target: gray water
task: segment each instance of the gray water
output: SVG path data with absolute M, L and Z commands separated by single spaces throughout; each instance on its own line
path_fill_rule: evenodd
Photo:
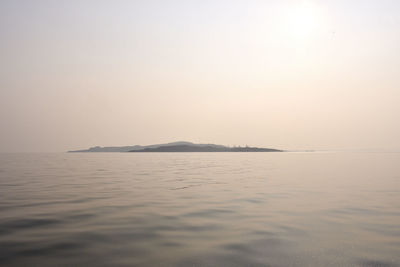
M 9 266 L 400 266 L 400 153 L 155 153 L 101 153 L 61 154 L 0 154 L 0 265 Z

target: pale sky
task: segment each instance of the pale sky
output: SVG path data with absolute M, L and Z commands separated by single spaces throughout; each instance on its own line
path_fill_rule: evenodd
M 183 140 L 192 142 L 271 147 L 285 149 L 400 149 L 400 0 L 355 1 L 230 1 L 226 0 L 194 1 L 132 1 L 80 1 L 1 0 L 0 6 L 0 152 L 55 152 L 97 146 L 111 146 L 160 143 Z

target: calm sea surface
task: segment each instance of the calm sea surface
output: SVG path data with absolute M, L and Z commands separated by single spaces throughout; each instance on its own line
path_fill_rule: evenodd
M 89 153 L 61 154 L 0 154 L 0 266 L 400 266 L 400 153 Z

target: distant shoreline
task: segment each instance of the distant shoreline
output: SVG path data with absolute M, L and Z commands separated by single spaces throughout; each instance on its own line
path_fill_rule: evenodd
M 183 141 L 178 141 L 180 142 L 175 142 L 163 144 L 150 145 L 144 146 L 138 145 L 132 146 L 110 147 L 102 147 L 98 146 L 83 150 L 77 150 L 67 151 L 70 153 L 82 153 L 105 152 L 131 152 L 135 153 L 162 152 L 288 152 L 283 150 L 271 148 L 267 148 L 251 147 L 247 146 L 243 147 L 239 146 L 231 147 L 221 145 L 211 144 L 197 144 L 189 142 Z
M 132 150 L 128 152 L 138 153 L 165 152 L 283 152 L 282 150 L 266 148 L 250 147 L 227 147 L 205 146 L 183 145 L 176 145 L 172 146 L 163 146 L 155 148 L 147 148 L 139 150 Z

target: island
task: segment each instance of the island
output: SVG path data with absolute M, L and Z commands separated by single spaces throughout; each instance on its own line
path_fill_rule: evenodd
M 212 144 L 196 144 L 191 142 L 181 141 L 178 142 L 174 142 L 162 144 L 157 144 L 144 146 L 140 145 L 130 146 L 123 146 L 103 147 L 97 146 L 82 150 L 73 150 L 68 152 L 72 153 L 81 152 L 285 152 L 282 150 L 270 148 L 263 148 L 244 146 L 245 147 L 240 146 L 228 147 L 228 146 Z
M 207 145 L 203 146 L 189 145 L 176 145 L 172 146 L 164 146 L 153 148 L 147 148 L 139 150 L 132 150 L 128 152 L 283 152 L 283 150 L 273 149 L 269 148 L 247 147 L 249 146 L 243 147 L 237 147 L 215 146 Z

